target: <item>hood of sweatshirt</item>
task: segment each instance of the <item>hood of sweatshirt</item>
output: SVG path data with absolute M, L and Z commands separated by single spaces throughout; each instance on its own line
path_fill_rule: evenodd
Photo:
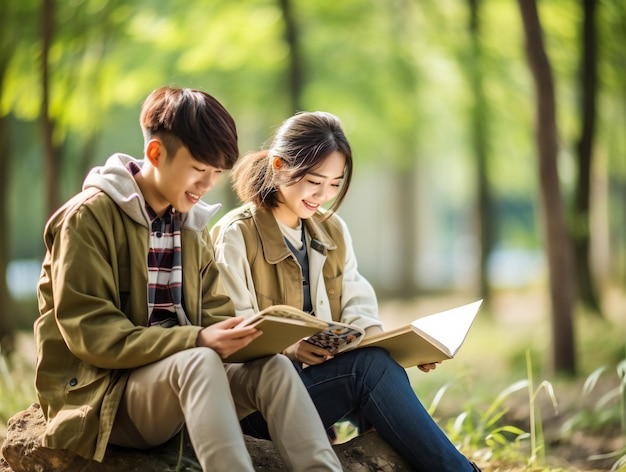
M 134 177 L 126 166 L 132 161 L 141 168 L 144 161 L 135 159 L 125 154 L 118 153 L 111 156 L 104 165 L 93 168 L 87 176 L 83 184 L 83 190 L 90 188 L 96 188 L 104 192 L 131 218 L 138 223 L 148 228 L 150 227 L 150 219 L 145 208 L 145 200 Z M 209 221 L 217 212 L 221 208 L 221 204 L 210 205 L 200 200 L 188 213 L 181 213 L 181 227 L 195 231 L 201 231 L 206 228 Z

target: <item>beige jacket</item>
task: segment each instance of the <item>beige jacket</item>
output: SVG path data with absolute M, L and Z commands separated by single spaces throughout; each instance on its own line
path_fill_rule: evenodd
M 211 230 L 215 248 L 215 255 L 222 277 L 222 281 L 235 305 L 238 315 L 247 317 L 273 304 L 287 304 L 301 308 L 303 301 L 301 268 L 286 244 L 277 223 L 270 210 L 245 205 L 224 215 Z M 323 213 L 317 213 L 314 217 L 305 221 L 312 302 L 316 316 L 326 320 L 334 320 L 356 325 L 364 329 L 374 326 L 381 327 L 374 290 L 366 279 L 358 272 L 356 259 L 347 227 L 337 214 L 322 222 Z

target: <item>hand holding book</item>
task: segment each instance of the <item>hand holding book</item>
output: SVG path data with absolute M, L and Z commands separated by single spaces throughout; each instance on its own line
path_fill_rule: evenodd
M 327 350 L 333 355 L 363 347 L 377 347 L 386 349 L 397 362 L 404 367 L 408 367 L 436 363 L 454 357 L 464 342 L 482 302 L 478 301 L 438 313 L 418 318 L 408 325 L 392 330 L 368 336 L 361 328 L 336 322 L 327 322 L 288 305 L 279 305 L 270 307 L 244 322 L 244 325 L 253 326 L 265 333 L 244 348 L 225 359 L 226 362 L 241 362 L 282 352 L 286 348 L 303 339 L 312 344 Z

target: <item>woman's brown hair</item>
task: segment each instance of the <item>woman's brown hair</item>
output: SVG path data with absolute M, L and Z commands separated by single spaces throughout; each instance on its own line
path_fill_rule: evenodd
M 329 113 L 318 111 L 314 112 L 300 112 L 284 121 L 274 135 L 269 149 L 244 155 L 233 168 L 233 187 L 242 202 L 251 202 L 260 207 L 275 208 L 279 203 L 278 186 L 283 185 L 293 185 L 321 164 L 326 157 L 336 151 L 344 155 L 346 159 L 343 183 L 338 194 L 329 210 L 329 215 L 336 211 L 345 197 L 351 181 L 353 164 L 351 148 L 337 117 Z M 282 164 L 278 170 L 273 164 L 274 158 L 281 158 Z

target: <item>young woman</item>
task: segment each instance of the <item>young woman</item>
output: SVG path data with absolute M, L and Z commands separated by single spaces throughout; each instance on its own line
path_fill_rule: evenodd
M 212 230 L 216 257 L 227 291 L 235 304 L 238 315 L 249 316 L 273 304 L 290 304 L 327 320 L 335 320 L 359 326 L 369 334 L 382 331 L 382 324 L 378 318 L 376 296 L 370 284 L 359 274 L 349 232 L 343 220 L 335 213 L 348 191 L 352 175 L 352 156 L 350 146 L 336 117 L 326 112 L 298 113 L 286 120 L 277 131 L 269 149 L 244 156 L 233 169 L 234 188 L 244 205 L 226 214 Z M 460 453 L 433 420 L 415 395 L 405 371 L 381 348 L 362 348 L 335 357 L 327 351 L 302 340 L 283 351 L 294 363 L 316 406 L 325 427 L 329 429 L 338 421 L 349 420 L 362 432 L 373 428 L 419 471 L 458 472 L 480 470 Z M 241 422 L 244 432 L 253 436 L 270 438 L 261 414 L 252 414 Z M 435 365 L 425 365 L 420 370 L 429 371 Z M 326 212 L 321 205 L 333 202 Z

